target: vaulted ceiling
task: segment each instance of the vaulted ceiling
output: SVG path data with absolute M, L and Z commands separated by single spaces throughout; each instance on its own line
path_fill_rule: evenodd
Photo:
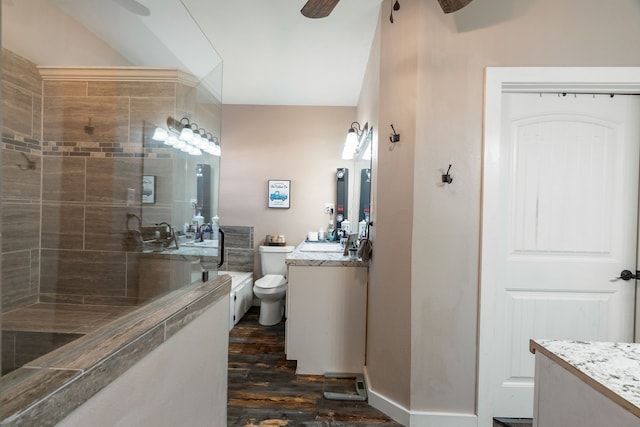
M 132 13 L 130 0 L 51 0 L 58 6 L 97 35 L 136 66 L 178 67 L 202 79 L 223 59 L 222 98 L 224 104 L 297 105 L 320 105 L 357 106 L 382 0 L 341 0 L 328 18 L 308 19 L 299 12 L 307 0 L 137 0 L 150 11 L 148 15 Z

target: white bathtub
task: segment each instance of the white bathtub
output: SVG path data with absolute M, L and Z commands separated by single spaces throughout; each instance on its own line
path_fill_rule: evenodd
M 253 272 L 222 271 L 218 271 L 218 275 L 230 275 L 232 278 L 232 282 L 230 296 L 229 325 L 229 331 L 233 328 L 236 323 L 240 320 L 253 304 Z

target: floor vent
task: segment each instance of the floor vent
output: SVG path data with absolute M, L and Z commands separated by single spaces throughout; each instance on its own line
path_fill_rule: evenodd
M 323 394 L 326 400 L 342 400 L 363 401 L 367 401 L 367 394 L 365 382 L 362 374 L 336 373 L 327 373 L 324 375 Z M 337 384 L 340 389 L 338 390 L 331 390 L 332 385 L 334 388 Z M 350 387 L 344 388 L 345 381 L 352 386 Z M 355 388 L 353 383 L 355 380 Z
M 494 418 L 494 427 L 532 427 L 533 423 L 532 424 L 532 419 L 528 418 Z

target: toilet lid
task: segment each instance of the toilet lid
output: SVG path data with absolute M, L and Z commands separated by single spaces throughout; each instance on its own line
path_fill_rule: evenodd
M 281 275 L 268 274 L 263 277 L 255 282 L 255 286 L 265 289 L 275 288 L 286 284 L 287 283 L 284 277 Z

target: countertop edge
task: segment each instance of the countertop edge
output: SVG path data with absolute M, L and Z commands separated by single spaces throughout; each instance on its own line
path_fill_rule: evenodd
M 562 367 L 569 372 L 574 375 L 583 382 L 626 410 L 632 413 L 636 416 L 640 418 L 640 408 L 603 384 L 585 373 L 578 368 L 534 339 L 530 339 L 529 348 L 531 353 L 539 352 Z
M 204 283 L 195 283 L 172 292 L 138 308 L 125 316 L 79 339 L 0 378 L 0 426 L 32 425 L 52 426 L 59 422 L 149 353 L 169 339 L 177 332 L 230 292 L 232 278 L 228 275 L 220 275 Z M 96 353 L 103 351 L 97 360 L 92 359 L 83 367 L 79 354 Z M 94 332 L 98 334 L 99 339 L 91 339 Z M 110 348 L 104 344 L 110 341 L 114 344 Z M 39 392 L 34 389 L 36 385 L 40 386 Z
M 370 265 L 368 261 L 364 261 L 360 258 L 355 259 L 338 252 L 310 251 L 306 252 L 302 250 L 307 243 L 318 244 L 318 242 L 311 242 L 303 241 L 294 247 L 296 248 L 286 257 L 285 262 L 287 266 L 309 266 L 332 267 L 340 266 L 347 267 L 355 267 L 366 268 Z

